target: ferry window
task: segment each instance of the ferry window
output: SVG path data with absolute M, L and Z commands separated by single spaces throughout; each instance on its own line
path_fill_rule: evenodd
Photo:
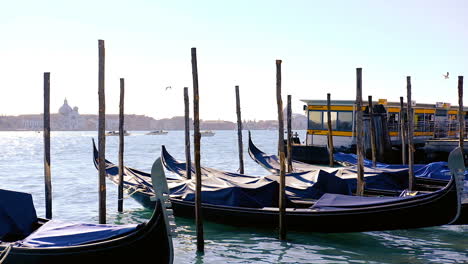
M 434 114 L 425 114 L 425 120 L 428 121 L 434 121 Z
M 415 124 L 414 130 L 417 131 L 424 131 L 424 114 L 422 113 L 416 113 L 414 116 L 414 126 Z
M 322 129 L 322 111 L 309 111 L 309 120 L 308 129 Z
M 449 111 L 441 109 L 436 109 L 436 111 L 435 115 L 438 116 L 447 116 L 447 112 Z
M 353 117 L 352 112 L 339 112 L 338 115 L 338 121 L 337 130 L 340 131 L 352 131 L 352 126 L 353 122 L 352 117 Z
M 390 131 L 399 131 L 399 113 L 394 113 L 392 112 L 388 114 L 388 127 Z
M 428 132 L 433 132 L 434 130 L 434 114 L 425 114 L 425 131 Z
M 333 111 L 330 112 L 331 116 L 331 122 L 332 128 L 333 130 L 337 130 L 337 112 Z M 324 129 L 328 129 L 328 116 L 327 112 L 323 112 L 323 127 Z

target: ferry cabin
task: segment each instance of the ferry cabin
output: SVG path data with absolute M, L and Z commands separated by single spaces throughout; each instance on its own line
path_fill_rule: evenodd
M 423 144 L 427 139 L 450 137 L 458 137 L 458 106 L 452 106 L 448 103 L 424 104 L 417 104 L 413 102 L 414 138 L 414 144 Z M 334 147 L 338 149 L 342 148 L 347 149 L 355 144 L 355 127 L 356 105 L 354 100 L 331 100 L 331 107 L 332 131 Z M 327 146 L 327 140 L 328 131 L 327 122 L 327 100 L 301 100 L 305 103 L 304 108 L 308 117 L 308 121 L 306 141 L 306 145 Z M 386 123 L 387 129 L 382 130 L 387 132 L 392 145 L 401 145 L 400 126 L 400 102 L 388 102 L 384 99 L 379 99 L 379 101 L 373 102 L 374 106 L 378 105 L 385 110 Z M 468 108 L 464 108 L 463 114 L 466 121 Z M 363 102 L 363 111 L 367 108 L 368 102 Z M 406 117 L 406 104 L 405 102 L 403 115 Z

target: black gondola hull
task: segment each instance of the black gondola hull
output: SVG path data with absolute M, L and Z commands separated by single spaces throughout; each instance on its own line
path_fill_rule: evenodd
M 288 229 L 292 230 L 301 231 L 330 233 L 341 232 L 357 232 L 417 228 L 442 225 L 449 223 L 457 213 L 456 202 L 457 196 L 452 187 L 451 190 L 439 195 L 432 196 L 421 200 L 417 199 L 408 203 L 398 203 L 391 206 L 379 206 L 346 210 L 330 210 L 296 209 L 288 208 L 286 214 L 286 224 Z M 239 208 L 202 204 L 202 210 L 203 218 L 211 221 L 239 226 L 253 226 L 257 228 L 273 228 L 278 227 L 278 208 Z M 194 218 L 194 203 L 173 199 L 171 199 L 175 216 Z
M 456 203 L 457 195 L 454 189 L 454 184 L 450 183 L 446 188 L 422 199 L 415 199 L 411 202 L 394 204 L 390 206 L 378 206 L 346 210 L 324 211 L 300 208 L 288 208 L 286 214 L 286 222 L 288 230 L 329 233 L 350 232 L 358 232 L 401 229 L 418 228 L 448 224 L 455 216 L 457 212 Z M 244 208 L 202 204 L 202 213 L 204 219 L 215 222 L 230 225 L 270 229 L 278 227 L 278 208 Z M 194 203 L 172 198 L 171 202 L 174 215 L 189 218 L 194 218 Z M 138 200 L 147 200 L 141 205 L 152 206 L 148 198 L 140 192 Z

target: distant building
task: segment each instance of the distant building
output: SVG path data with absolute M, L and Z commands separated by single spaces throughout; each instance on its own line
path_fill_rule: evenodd
M 68 103 L 67 99 L 65 99 L 63 105 L 58 109 L 58 113 L 51 113 L 50 118 L 51 126 L 51 130 L 60 131 L 70 131 L 77 130 L 86 131 L 97 130 L 98 122 L 98 115 L 80 115 L 78 106 L 72 108 Z M 0 130 L 43 130 L 43 114 L 27 114 L 29 115 L 9 116 L 0 116 Z M 142 115 L 125 115 L 125 130 L 148 130 L 157 129 L 156 120 L 150 117 Z M 117 130 L 119 122 L 119 115 L 111 114 L 106 116 L 106 130 Z

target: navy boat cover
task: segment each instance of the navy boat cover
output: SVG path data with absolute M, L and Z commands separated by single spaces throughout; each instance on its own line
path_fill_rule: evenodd
M 202 202 L 211 204 L 240 207 L 260 208 L 263 207 L 277 207 L 279 198 L 279 175 L 273 175 L 262 177 L 220 171 L 215 169 L 202 167 Z M 321 170 L 308 171 L 286 174 L 286 193 L 288 206 L 294 207 L 294 203 L 305 203 L 318 199 L 325 193 L 352 194 L 346 181 L 336 176 L 336 171 L 331 173 Z M 195 186 L 194 179 L 186 179 L 182 180 L 169 180 L 168 183 L 170 189 L 171 197 L 177 198 L 187 201 L 194 201 Z M 185 175 L 186 164 L 177 160 L 168 153 L 164 146 L 162 149 L 162 161 L 167 170 L 171 171 L 181 176 Z
M 258 177 L 254 180 L 242 183 L 231 177 L 237 177 L 231 175 L 227 178 L 225 174 L 214 174 L 203 179 L 202 188 L 202 202 L 210 204 L 240 207 L 260 208 L 263 207 L 277 207 L 279 198 L 279 176 L 274 175 L 263 177 Z M 286 193 L 289 206 L 293 206 L 293 202 L 310 201 L 318 199 L 325 193 L 332 193 L 351 194 L 349 187 L 344 180 L 324 171 L 294 173 L 286 175 Z M 171 181 L 168 183 L 171 195 L 171 197 L 181 199 L 185 201 L 194 201 L 195 195 L 195 183 L 193 179 L 188 180 L 181 180 Z
M 450 171 L 447 162 L 435 162 L 427 164 L 416 164 L 413 166 L 415 173 L 415 177 L 424 177 L 438 179 L 450 179 Z M 334 157 L 336 161 L 346 165 L 353 166 L 357 164 L 357 155 L 355 154 L 345 153 L 339 152 L 334 154 Z M 389 164 L 377 162 L 375 168 L 384 169 L 407 169 L 409 165 L 395 164 Z M 371 168 L 372 166 L 372 161 L 364 158 L 364 166 Z
M 408 176 L 409 170 L 407 165 L 394 164 L 377 163 L 375 168 L 372 167 L 372 161 L 364 159 L 364 164 L 365 168 L 364 175 L 367 188 L 401 191 L 408 187 Z M 357 184 L 356 180 L 357 170 L 357 154 L 334 153 L 334 157 L 336 161 L 347 166 L 333 168 L 314 165 L 293 161 L 293 170 L 296 172 L 311 171 L 320 169 L 329 172 L 337 171 L 335 175 L 346 180 L 353 192 Z M 414 173 L 416 177 L 420 177 L 438 179 L 449 180 L 451 176 L 447 162 L 435 162 L 424 165 L 420 164 L 414 165 Z M 273 173 L 278 173 L 279 169 L 279 163 L 277 155 L 269 155 L 263 152 L 255 146 L 249 137 L 249 153 L 252 159 L 269 171 Z M 468 192 L 468 171 L 465 171 L 465 193 Z
M 37 217 L 31 194 L 0 189 L 0 240 L 7 240 L 11 237 L 24 237 L 28 235 L 33 231 L 34 225 L 37 221 Z
M 137 225 L 102 225 L 92 224 L 70 223 L 54 220 L 50 220 L 36 230 L 33 229 L 37 226 L 38 221 L 31 194 L 0 189 L 0 240 L 11 242 L 12 241 L 17 241 L 16 245 L 27 247 L 47 247 L 70 246 L 93 242 L 106 239 L 124 234 L 136 229 Z
M 23 240 L 18 242 L 18 245 L 24 247 L 32 247 L 36 248 L 41 247 L 63 247 L 79 245 L 100 241 L 122 235 L 130 232 L 136 229 L 138 225 L 111 225 L 93 224 L 77 223 L 65 222 L 57 220 L 50 220 Z

